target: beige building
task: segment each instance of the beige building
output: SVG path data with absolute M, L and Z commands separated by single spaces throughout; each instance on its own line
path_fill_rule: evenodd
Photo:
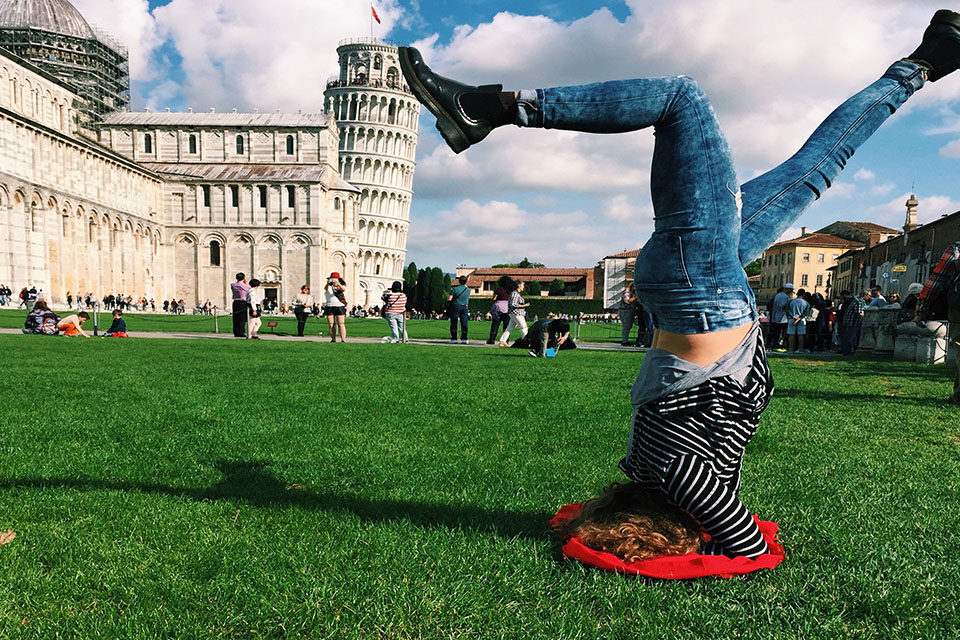
M 778 288 L 789 282 L 797 289 L 802 288 L 812 292 L 827 295 L 831 267 L 835 266 L 840 255 L 850 249 L 862 247 L 863 243 L 822 232 L 807 233 L 805 226 L 800 237 L 774 244 L 762 255 L 758 302 L 762 307 L 766 300 L 775 295 Z
M 349 304 L 376 304 L 382 291 L 402 275 L 409 222 L 419 106 L 401 80 L 396 48 L 372 39 L 340 44 L 340 75 L 326 87 L 324 113 L 136 113 L 108 109 L 127 102 L 126 54 L 91 29 L 68 0 L 20 0 L 0 5 L 0 46 L 12 47 L 19 55 L 0 49 L 0 282 L 15 290 L 36 285 L 53 304 L 63 304 L 67 294 L 124 294 L 135 298 L 182 299 L 191 306 L 208 300 L 224 309 L 230 301 L 229 285 L 238 271 L 263 282 L 265 297 L 288 302 L 304 283 L 318 290 L 328 273 L 337 270 L 346 281 Z
M 229 298 L 229 287 L 238 271 L 261 280 L 265 298 L 288 302 L 304 284 L 319 285 L 330 272 L 337 270 L 348 283 L 347 298 L 352 304 L 360 298 L 359 279 L 358 189 L 342 180 L 338 171 L 338 130 L 332 117 L 323 114 L 165 113 L 114 112 L 106 115 L 98 125 L 100 143 L 162 178 L 165 237 L 172 280 L 165 283 L 177 299 L 204 301 L 209 299 L 222 307 Z
M 171 271 L 166 252 L 161 176 L 98 144 L 76 127 L 78 97 L 68 83 L 0 49 L 0 282 L 16 290 L 31 284 L 59 303 L 68 292 L 126 292 L 158 296 Z

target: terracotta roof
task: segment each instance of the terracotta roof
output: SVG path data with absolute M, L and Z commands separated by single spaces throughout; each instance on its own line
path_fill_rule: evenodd
M 820 233 L 813 233 L 793 239 L 776 243 L 769 248 L 770 249 L 792 245 L 801 246 L 819 246 L 852 247 L 863 247 L 863 243 L 848 240 L 832 235 Z
M 540 268 L 481 268 L 473 271 L 470 275 L 482 275 L 493 276 L 512 275 L 532 277 L 563 276 L 571 276 L 582 277 L 593 271 L 591 268 L 572 268 L 562 269 Z
M 475 270 L 467 276 L 467 286 L 473 288 L 481 288 L 485 281 L 495 280 L 503 276 L 508 276 L 515 280 L 544 282 L 559 279 L 565 282 L 577 282 L 592 273 L 593 269 L 533 269 L 489 268 Z
M 604 259 L 611 258 L 635 258 L 639 253 L 642 249 L 636 249 L 606 256 Z
M 869 232 L 894 233 L 900 233 L 900 230 L 889 228 L 875 223 L 858 221 L 838 221 L 831 224 L 843 224 L 862 229 Z

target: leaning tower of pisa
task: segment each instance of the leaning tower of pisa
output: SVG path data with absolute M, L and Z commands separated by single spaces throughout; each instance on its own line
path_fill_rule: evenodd
M 341 42 L 338 48 L 340 75 L 328 81 L 325 96 L 326 112 L 335 116 L 340 133 L 339 150 L 340 171 L 343 178 L 361 190 L 359 225 L 360 241 L 360 287 L 365 293 L 367 306 L 380 304 L 380 293 L 402 277 L 411 201 L 419 111 L 419 104 L 404 82 L 399 66 L 396 47 L 375 39 L 353 39 Z

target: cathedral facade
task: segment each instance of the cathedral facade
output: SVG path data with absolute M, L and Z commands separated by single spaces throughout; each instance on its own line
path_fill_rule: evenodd
M 192 306 L 208 300 L 224 309 L 229 305 L 229 285 L 238 271 L 262 280 L 265 297 L 287 302 L 307 283 L 318 293 L 328 273 L 336 271 L 347 281 L 348 304 L 378 305 L 381 292 L 402 275 L 409 218 L 419 105 L 402 83 L 394 47 L 370 39 L 340 44 L 340 77 L 327 83 L 324 113 L 153 113 L 102 109 L 127 94 L 111 85 L 96 94 L 90 87 L 90 77 L 115 76 L 123 70 L 96 67 L 69 77 L 64 69 L 84 66 L 53 59 L 0 50 L 0 282 L 16 289 L 33 284 L 57 305 L 68 295 L 117 293 L 159 300 L 177 298 Z M 60 36 L 83 40 L 93 33 L 67 0 L 0 0 L 0 47 L 6 42 L 58 42 Z

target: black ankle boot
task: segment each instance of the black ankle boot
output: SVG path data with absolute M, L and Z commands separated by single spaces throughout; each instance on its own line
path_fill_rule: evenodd
M 906 58 L 928 68 L 927 80 L 933 82 L 960 68 L 960 13 L 945 9 L 936 11 L 924 34 L 921 45 Z
M 515 101 L 501 99 L 502 85 L 469 86 L 438 75 L 432 72 L 423 61 L 419 51 L 410 47 L 399 47 L 399 58 L 402 71 L 411 90 L 420 102 L 436 116 L 438 129 L 449 146 L 458 154 L 486 137 L 493 128 L 513 122 L 516 112 Z

